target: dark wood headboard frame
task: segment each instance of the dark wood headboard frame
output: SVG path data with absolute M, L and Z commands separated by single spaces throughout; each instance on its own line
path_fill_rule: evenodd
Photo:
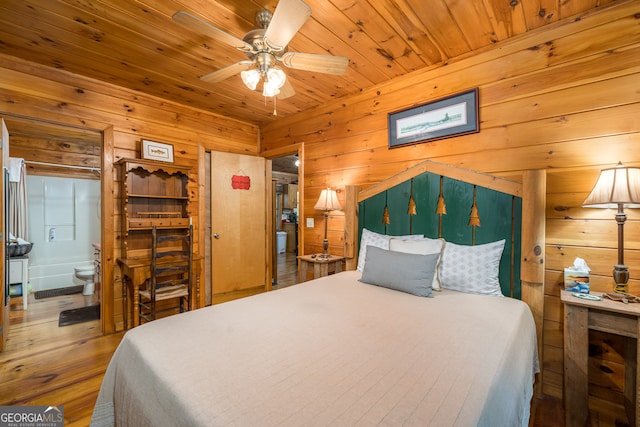
M 357 267 L 358 241 L 359 232 L 358 223 L 358 206 L 360 202 L 427 172 L 505 193 L 522 198 L 522 222 L 520 272 L 522 287 L 521 299 L 530 307 L 536 324 L 539 353 L 542 348 L 542 340 L 544 301 L 545 216 L 546 184 L 546 170 L 522 171 L 522 182 L 437 162 L 426 160 L 379 183 L 362 190 L 356 186 L 345 186 L 345 242 L 344 255 L 346 259 L 346 270 L 353 270 Z M 536 386 L 536 395 L 540 394 L 539 386 Z

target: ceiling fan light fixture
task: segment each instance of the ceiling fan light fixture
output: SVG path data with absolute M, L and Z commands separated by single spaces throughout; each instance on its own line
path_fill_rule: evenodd
M 280 89 L 284 84 L 286 80 L 286 75 L 283 70 L 278 67 L 270 67 L 265 74 L 263 89 L 263 96 L 267 97 L 279 95 Z
M 280 93 L 280 89 L 277 85 L 277 84 L 270 81 L 265 81 L 263 87 L 263 96 L 266 97 L 273 97 L 279 94 Z
M 278 67 L 273 67 L 267 70 L 267 79 L 270 84 L 274 85 L 278 88 L 281 88 L 284 84 L 286 80 L 286 75 L 282 69 Z
M 260 72 L 256 69 L 252 69 L 250 70 L 245 70 L 240 73 L 243 83 L 251 90 L 255 90 L 260 79 Z
M 216 83 L 240 73 L 243 83 L 252 91 L 256 89 L 261 78 L 264 82 L 262 94 L 266 97 L 274 97 L 278 94 L 281 100 L 296 95 L 292 84 L 286 81 L 287 77 L 282 69 L 275 65 L 279 62 L 291 69 L 341 75 L 346 71 L 349 63 L 348 57 L 287 51 L 289 43 L 311 15 L 311 8 L 302 0 L 279 0 L 273 13 L 266 9 L 258 12 L 255 19 L 259 27 L 248 32 L 241 39 L 185 11 L 177 11 L 173 16 L 174 21 L 244 53 L 248 59 L 200 76 L 201 80 L 212 83 Z

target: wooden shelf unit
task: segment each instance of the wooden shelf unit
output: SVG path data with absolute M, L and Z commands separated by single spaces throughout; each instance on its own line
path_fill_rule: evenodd
M 162 162 L 139 159 L 121 159 L 118 163 L 121 169 L 122 187 L 122 215 L 123 239 L 122 258 L 128 258 L 149 257 L 151 245 L 151 230 L 153 226 L 168 232 L 173 232 L 177 229 L 188 229 L 190 224 L 189 211 L 189 196 L 187 186 L 189 178 L 190 168 L 183 166 Z

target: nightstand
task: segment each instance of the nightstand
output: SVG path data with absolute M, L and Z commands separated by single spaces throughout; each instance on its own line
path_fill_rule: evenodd
M 342 271 L 342 263 L 345 257 L 331 255 L 328 259 L 319 259 L 320 254 L 313 257 L 311 255 L 297 256 L 300 264 L 300 278 L 299 282 L 303 282 L 307 280 L 310 269 L 313 268 L 313 278 L 317 278 L 326 276 L 331 273 L 338 273 Z
M 626 337 L 627 341 L 624 357 L 625 365 L 625 399 L 627 416 L 632 425 L 640 426 L 640 372 L 640 304 L 636 303 L 627 304 L 606 299 L 599 301 L 584 300 L 574 296 L 571 292 L 561 290 L 561 300 L 564 304 L 564 397 L 566 426 L 585 426 L 589 415 L 588 402 L 588 361 L 589 329 L 610 333 Z M 601 296 L 600 292 L 593 295 Z

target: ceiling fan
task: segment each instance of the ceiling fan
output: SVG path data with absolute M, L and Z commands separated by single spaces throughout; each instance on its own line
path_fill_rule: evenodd
M 238 62 L 199 77 L 204 81 L 215 83 L 240 73 L 244 83 L 250 90 L 255 90 L 259 81 L 263 80 L 263 95 L 284 99 L 294 95 L 295 91 L 283 71 L 277 64 L 281 63 L 288 68 L 339 75 L 345 72 L 349 61 L 347 57 L 286 51 L 287 45 L 311 14 L 311 9 L 303 0 L 280 0 L 273 14 L 266 9 L 257 13 L 256 22 L 261 28 L 250 31 L 240 39 L 185 11 L 178 11 L 173 16 L 173 20 L 185 26 L 226 44 L 246 54 L 249 59 Z

